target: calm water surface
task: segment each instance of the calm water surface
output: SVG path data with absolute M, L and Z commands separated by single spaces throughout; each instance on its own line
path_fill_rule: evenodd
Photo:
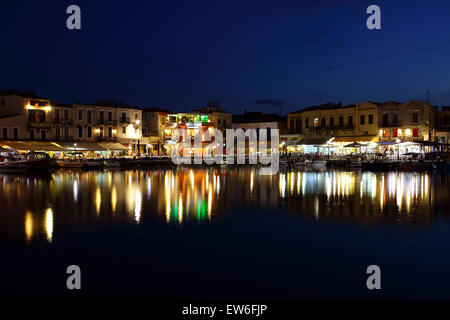
M 165 299 L 180 298 L 241 299 L 362 298 L 450 298 L 450 198 L 450 175 L 438 173 L 381 173 L 334 171 L 312 172 L 287 171 L 271 176 L 260 175 L 258 169 L 244 168 L 201 169 L 180 168 L 171 170 L 94 171 L 88 172 L 64 170 L 45 175 L 0 175 L 0 280 L 1 298 L 142 298 Z M 66 268 L 72 264 L 80 265 L 82 271 L 83 289 L 77 293 L 65 290 Z M 382 271 L 382 291 L 374 292 L 366 290 L 366 266 L 378 264 Z

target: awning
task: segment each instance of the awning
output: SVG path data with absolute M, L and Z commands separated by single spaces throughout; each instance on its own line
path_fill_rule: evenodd
M 445 143 L 441 143 L 437 141 L 421 141 L 420 143 L 424 146 L 432 146 L 436 147 L 441 146 L 449 146 L 449 144 Z
M 99 145 L 107 150 L 115 151 L 122 150 L 128 150 L 128 147 L 127 147 L 120 143 L 108 142 L 104 142 L 106 143 L 99 143 Z
M 55 144 L 61 147 L 61 151 L 106 151 L 106 149 L 99 144 L 98 143 L 90 142 L 59 142 Z
M 376 136 L 348 136 L 346 137 L 335 137 L 332 142 L 335 143 L 343 143 L 362 142 L 372 142 L 378 137 Z
M 388 141 L 380 141 L 376 143 L 379 145 L 394 145 L 398 144 L 396 142 Z
M 2 141 L 1 144 L 3 147 L 10 148 L 20 151 L 62 151 L 62 147 L 55 143 L 50 142 L 38 141 Z
M 298 143 L 298 145 L 323 145 L 327 143 L 330 139 L 330 137 L 305 137 L 301 139 L 300 139 Z
M 353 142 L 353 143 L 348 144 L 343 147 L 346 148 L 360 148 L 362 145 L 363 147 L 363 145 L 357 142 Z

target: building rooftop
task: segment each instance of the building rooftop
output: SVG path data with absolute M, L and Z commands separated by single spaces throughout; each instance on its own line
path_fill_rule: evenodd
M 329 102 L 321 105 L 315 105 L 301 109 L 298 110 L 290 113 L 288 114 L 291 114 L 308 111 L 322 110 L 326 110 L 342 108 L 351 108 L 356 106 L 354 104 L 345 106 L 342 106 L 342 103 L 337 103 L 337 104 Z
M 401 102 L 390 100 L 387 101 L 382 104 L 389 104 L 387 103 L 398 104 L 396 105 L 404 104 Z
M 5 96 L 16 95 L 21 97 L 24 98 L 34 99 L 49 100 L 48 98 L 43 97 L 36 95 L 37 94 L 33 91 L 16 90 L 12 89 L 9 89 L 5 90 L 0 90 L 0 96 Z
M 247 113 L 236 115 L 237 114 L 232 115 L 232 122 L 235 123 L 250 123 L 271 122 L 283 122 L 285 121 L 285 117 L 280 116 L 274 113 L 270 114 L 264 114 L 260 112 L 245 112 Z
M 152 108 L 146 108 L 141 110 L 144 112 L 157 112 L 169 114 L 173 114 L 173 112 L 167 109 L 163 109 L 158 107 L 150 107 Z

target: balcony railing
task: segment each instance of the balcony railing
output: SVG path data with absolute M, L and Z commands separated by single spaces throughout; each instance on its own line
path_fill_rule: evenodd
M 399 127 L 401 126 L 399 122 L 383 122 L 381 127 L 387 127 L 385 128 L 395 127 Z
M 97 125 L 113 125 L 113 126 L 117 125 L 117 120 L 112 120 L 102 119 L 98 119 L 96 122 Z
M 71 136 L 64 137 L 62 136 L 55 136 L 55 141 L 58 142 L 58 141 L 63 142 L 73 141 L 73 137 Z
M 28 123 L 28 127 L 31 128 L 51 128 L 51 122 L 39 122 L 31 121 Z
M 314 131 L 327 130 L 352 130 L 354 129 L 354 125 L 353 124 L 349 124 L 347 125 L 337 125 L 319 126 L 311 127 L 308 129 Z
M 73 123 L 73 119 L 67 119 L 55 118 L 53 121 L 54 124 L 67 125 L 72 125 Z
M 129 117 L 124 118 L 126 117 L 121 117 L 119 120 L 120 123 L 124 123 L 129 124 L 131 123 L 131 121 Z
M 93 139 L 97 142 L 117 142 L 118 140 L 118 138 L 116 137 L 108 137 L 102 136 L 98 136 Z

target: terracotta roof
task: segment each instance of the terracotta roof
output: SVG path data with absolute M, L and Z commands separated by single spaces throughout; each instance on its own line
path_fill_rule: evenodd
M 343 107 L 341 103 L 337 103 L 337 104 L 329 102 L 329 103 L 324 104 L 320 105 L 315 105 L 298 110 L 294 112 L 288 113 L 290 114 L 303 112 L 307 111 L 324 110 L 329 110 L 343 108 L 354 108 L 355 106 L 356 105 L 352 104 L 344 106 Z
M 30 91 L 18 90 L 9 89 L 7 90 L 0 90 L 0 96 L 5 96 L 16 95 L 25 98 L 36 99 L 49 100 L 49 99 L 42 97 L 38 96 L 34 91 Z

